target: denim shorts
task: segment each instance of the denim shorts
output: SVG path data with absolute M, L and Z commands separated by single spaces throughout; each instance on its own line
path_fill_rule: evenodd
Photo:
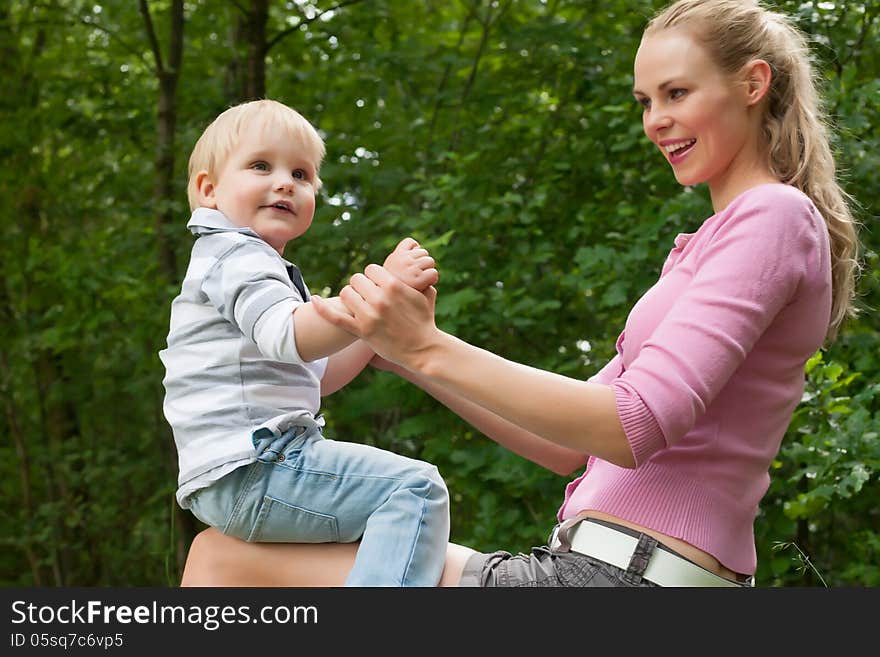
M 642 578 L 640 572 L 633 572 L 604 562 L 590 556 L 570 551 L 556 551 L 546 545 L 532 549 L 530 553 L 513 555 L 505 551 L 472 554 L 466 563 L 458 586 L 467 587 L 658 587 L 655 583 Z M 639 536 L 638 532 L 616 524 L 597 520 L 590 520 L 634 536 Z M 642 564 L 642 572 L 647 565 L 651 553 L 633 555 L 633 562 Z M 664 546 L 665 549 L 685 559 L 682 555 Z M 642 547 L 640 542 L 636 552 Z
M 269 435 L 254 439 L 257 460 L 231 472 L 190 498 L 191 510 L 199 519 L 229 535 L 251 542 L 341 543 L 360 541 L 356 561 L 345 583 L 350 586 L 434 586 L 439 580 L 444 564 L 449 531 L 448 493 L 436 466 L 367 445 L 326 439 L 317 427 L 294 427 L 277 436 Z

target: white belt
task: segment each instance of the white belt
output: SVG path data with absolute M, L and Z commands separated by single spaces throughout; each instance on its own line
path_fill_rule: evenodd
M 580 521 L 568 533 L 571 551 L 586 555 L 627 571 L 639 539 L 599 523 L 587 521 Z M 658 545 L 651 555 L 647 566 L 642 574 L 642 578 L 664 587 L 742 587 L 742 585 L 722 577 L 666 550 Z M 557 527 L 551 539 L 550 549 L 557 549 L 561 544 Z

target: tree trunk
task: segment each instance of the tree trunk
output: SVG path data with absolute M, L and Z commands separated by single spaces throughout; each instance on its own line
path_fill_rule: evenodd
M 232 104 L 265 98 L 265 59 L 268 51 L 267 30 L 269 11 L 269 0 L 251 0 L 249 7 L 239 6 L 241 13 L 235 22 L 230 35 L 232 43 L 232 58 L 227 68 L 227 93 Z M 243 52 L 245 56 L 243 66 L 239 54 Z
M 166 281 L 173 282 L 177 280 L 177 262 L 170 231 L 178 224 L 179 217 L 175 216 L 173 209 L 175 166 L 175 155 L 174 148 L 176 125 L 176 93 L 178 78 L 178 72 L 158 71 L 159 85 L 157 139 L 154 163 L 155 167 L 155 175 L 153 197 L 156 210 L 155 225 L 160 269 Z
M 53 545 L 38 544 L 26 522 L 36 516 L 45 501 L 35 488 L 33 473 L 35 465 L 29 450 L 28 436 L 39 435 L 42 427 L 28 427 L 28 405 L 34 401 L 33 387 L 28 376 L 32 354 L 17 354 L 14 336 L 27 333 L 33 312 L 28 306 L 30 274 L 24 270 L 19 286 L 7 282 L 5 268 L 17 259 L 7 260 L 9 252 L 4 252 L 0 275 L 3 281 L 0 291 L 0 325 L 3 329 L 0 347 L 0 393 L 3 397 L 6 426 L 15 448 L 20 483 L 23 526 L 21 547 L 26 555 L 34 585 L 62 584 L 63 577 L 56 566 L 54 581 L 44 567 L 45 555 L 49 551 L 52 564 L 58 564 Z M 41 164 L 32 157 L 24 157 L 20 154 L 31 150 L 26 147 L 39 142 L 40 123 L 36 123 L 21 132 L 7 133 L 0 144 L 0 151 L 13 154 L 10 163 L 17 179 L 0 183 L 0 192 L 8 203 L 10 215 L 17 218 L 20 232 L 4 235 L 3 248 L 9 251 L 16 249 L 26 252 L 32 233 L 40 230 L 40 210 L 39 199 Z M 39 61 L 46 43 L 46 28 L 38 28 L 27 52 L 22 52 L 23 43 L 13 29 L 9 7 L 4 3 L 0 8 L 0 76 L 5 88 L 17 91 L 0 96 L 0 111 L 15 113 L 29 113 L 39 105 L 39 84 L 29 65 Z M 54 486 L 39 486 L 40 491 L 48 489 L 50 499 L 54 492 Z
M 265 98 L 265 59 L 267 51 L 267 40 L 266 36 L 269 8 L 269 0 L 252 0 L 247 29 L 245 35 L 247 47 L 247 73 L 244 100 L 253 100 Z
M 177 91 L 182 61 L 184 38 L 184 11 L 183 0 L 172 0 L 170 14 L 168 58 L 164 58 L 156 36 L 147 0 L 140 0 L 140 8 L 148 38 L 152 48 L 159 85 L 159 95 L 157 101 L 157 135 L 155 159 L 155 177 L 153 199 L 157 212 L 155 220 L 160 271 L 168 282 L 178 282 L 178 271 L 176 255 L 173 245 L 172 232 L 179 224 L 180 219 L 174 212 L 175 145 L 177 118 Z M 174 536 L 176 562 L 178 577 L 182 573 L 188 547 L 195 535 L 196 529 L 192 516 L 175 505 L 173 524 L 178 530 Z M 171 469 L 176 472 L 176 462 Z
M 170 231 L 177 225 L 173 211 L 175 166 L 174 152 L 177 112 L 177 89 L 182 61 L 184 37 L 184 21 L 183 0 L 171 0 L 169 35 L 169 51 L 167 60 L 163 57 L 155 31 L 147 0 L 140 0 L 140 8 L 148 38 L 152 49 L 159 86 L 157 113 L 157 136 L 155 158 L 155 177 L 153 199 L 156 210 L 155 225 L 160 270 L 168 283 L 177 281 L 177 262 Z

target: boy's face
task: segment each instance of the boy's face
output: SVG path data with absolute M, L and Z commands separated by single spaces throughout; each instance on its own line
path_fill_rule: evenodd
M 205 171 L 197 177 L 200 205 L 218 210 L 236 225 L 250 228 L 281 254 L 287 242 L 304 234 L 312 222 L 315 206 L 315 165 L 303 145 L 292 139 L 279 127 L 255 125 L 243 129 L 237 146 L 229 155 L 215 182 L 210 179 Z

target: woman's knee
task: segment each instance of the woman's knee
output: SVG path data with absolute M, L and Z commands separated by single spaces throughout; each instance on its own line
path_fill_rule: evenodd
M 223 536 L 216 528 L 209 528 L 196 535 L 192 542 L 187 558 L 180 586 L 206 586 L 219 585 L 217 574 L 223 572 L 221 560 L 224 552 L 218 544 L 223 540 Z

